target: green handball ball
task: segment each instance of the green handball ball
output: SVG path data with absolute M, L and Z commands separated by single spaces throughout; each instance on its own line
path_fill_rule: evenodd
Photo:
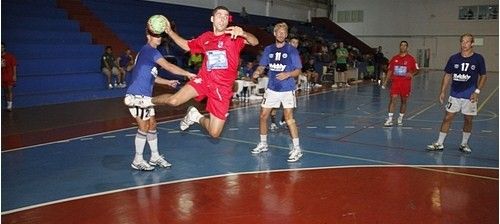
M 148 23 L 147 24 L 150 31 L 155 34 L 159 34 L 163 33 L 169 24 L 168 20 L 165 16 L 161 15 L 153 15 L 148 19 Z

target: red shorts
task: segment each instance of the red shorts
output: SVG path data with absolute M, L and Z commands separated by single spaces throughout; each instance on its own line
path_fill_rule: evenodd
M 14 87 L 16 82 L 12 80 L 2 80 L 1 87 L 4 88 L 10 87 Z
M 195 99 L 196 101 L 200 101 L 207 97 L 206 110 L 213 115 L 218 118 L 225 121 L 228 115 L 229 108 L 233 93 L 232 88 L 228 88 L 212 83 L 208 83 L 204 80 L 200 83 L 197 78 L 192 80 L 187 83 L 190 85 L 197 91 L 198 95 Z
M 411 79 L 392 79 L 392 83 L 390 92 L 391 96 L 395 95 L 399 95 L 403 97 L 407 97 L 410 95 L 411 89 Z

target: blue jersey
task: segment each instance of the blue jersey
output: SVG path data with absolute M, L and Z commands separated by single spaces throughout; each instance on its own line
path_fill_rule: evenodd
M 451 74 L 452 78 L 451 90 L 450 95 L 454 97 L 459 98 L 469 99 L 477 87 L 478 81 L 480 75 L 485 75 L 486 71 L 484 59 L 480 54 L 475 53 L 471 56 L 466 58 L 461 55 L 461 53 L 457 53 L 450 57 L 445 68 L 445 72 L 448 74 Z
M 152 73 L 153 69 L 155 69 L 157 59 L 164 58 L 157 49 L 152 47 L 148 43 L 141 48 L 138 54 L 135 65 L 132 72 L 132 81 L 127 90 L 127 94 L 139 95 L 148 96 L 152 96 L 153 89 L 155 77 Z
M 278 92 L 282 92 L 295 90 L 295 81 L 293 77 L 290 77 L 284 80 L 277 80 L 276 75 L 282 72 L 290 72 L 302 68 L 301 60 L 300 59 L 299 54 L 296 48 L 286 42 L 283 47 L 279 48 L 276 47 L 276 44 L 272 44 L 266 47 L 260 60 L 259 65 L 263 66 L 267 66 L 269 68 L 268 75 L 269 80 L 267 88 Z

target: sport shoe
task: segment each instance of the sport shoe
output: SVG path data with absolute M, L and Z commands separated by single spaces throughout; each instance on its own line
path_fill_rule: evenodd
M 150 165 L 145 161 L 144 160 L 138 163 L 133 162 L 131 165 L 132 168 L 136 170 L 145 171 L 149 171 L 154 170 L 154 167 Z
M 274 123 L 271 123 L 270 128 L 271 131 L 274 131 L 278 130 L 278 126 Z
M 391 127 L 393 124 L 393 122 L 391 118 L 388 118 L 384 124 L 385 127 Z
M 204 115 L 201 115 L 197 109 L 193 106 L 190 106 L 187 111 L 187 113 L 184 118 L 180 121 L 180 129 L 183 131 L 187 129 L 192 125 L 195 123 L 199 122 L 199 119 Z
M 296 146 L 298 147 L 293 147 L 293 149 L 289 152 L 289 156 L 287 160 L 289 162 L 295 162 L 299 160 L 302 156 L 303 155 L 301 151 L 300 147 Z
M 139 106 L 137 107 L 146 108 L 151 107 L 155 105 L 155 104 L 152 103 L 152 99 L 151 97 L 137 96 L 130 94 L 126 94 L 125 98 L 124 99 L 124 104 L 130 107 Z
M 398 117 L 397 121 L 397 125 L 400 126 L 404 125 L 403 124 L 403 117 Z
M 432 151 L 439 151 L 444 149 L 444 145 L 440 144 L 436 142 L 437 143 L 430 144 L 432 145 L 427 145 L 427 150 Z
M 350 87 L 349 83 L 345 83 L 345 87 Z
M 108 89 L 112 89 L 113 87 L 113 85 L 112 84 L 108 84 Z
M 149 162 L 150 165 L 154 166 L 158 166 L 164 168 L 166 168 L 172 166 L 172 164 L 165 160 L 163 155 L 158 156 L 160 157 L 154 158 L 152 157 Z
M 338 85 L 336 84 L 334 84 L 330 87 L 334 88 L 338 88 Z
M 471 149 L 467 144 L 461 144 L 459 148 L 462 152 L 467 153 L 471 153 L 472 150 Z
M 260 142 L 257 146 L 257 147 L 251 150 L 252 155 L 253 154 L 257 154 L 259 153 L 268 151 L 268 145 L 266 143 Z

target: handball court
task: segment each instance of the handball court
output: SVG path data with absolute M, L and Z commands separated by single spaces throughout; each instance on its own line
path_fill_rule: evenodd
M 157 107 L 159 149 L 174 166 L 166 169 L 159 168 L 149 172 L 133 170 L 130 165 L 133 158 L 136 129 L 126 107 L 117 99 L 20 109 L 14 109 L 12 113 L 2 112 L 1 197 L 2 223 L 274 223 L 499 223 L 498 164 L 499 137 L 498 130 L 498 74 L 489 72 L 486 87 L 481 91 L 478 116 L 474 119 L 473 133 L 469 142 L 473 152 L 467 155 L 457 150 L 462 136 L 463 119 L 460 113 L 456 116 L 442 152 L 427 152 L 425 146 L 436 140 L 444 112 L 437 99 L 443 71 L 422 71 L 414 80 L 404 126 L 382 127 L 387 114 L 388 91 L 368 82 L 358 84 L 346 89 L 323 88 L 318 91 L 300 92 L 295 114 L 304 155 L 297 163 L 286 162 L 290 140 L 286 127 L 268 134 L 269 151 L 255 156 L 249 150 L 258 144 L 259 100 L 246 103 L 234 102 L 222 136 L 216 140 L 209 138 L 196 123 L 185 132 L 179 131 L 179 119 L 183 117 L 187 106 L 173 108 L 165 106 Z M 149 159 L 149 149 L 146 145 L 145 159 Z M 196 104 L 201 111 L 204 105 Z

